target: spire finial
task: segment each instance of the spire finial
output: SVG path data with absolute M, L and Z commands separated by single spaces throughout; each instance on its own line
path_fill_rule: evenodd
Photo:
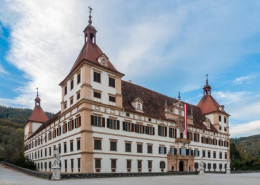
M 206 76 L 206 85 L 208 85 L 208 73 Z
M 181 100 L 180 91 L 178 93 L 178 100 L 180 101 Z
M 38 96 L 38 87 L 36 88 L 37 90 L 37 98 Z
M 92 22 L 91 17 L 92 19 L 91 12 L 94 10 L 89 6 L 88 5 L 90 15 L 89 16 L 89 21 L 88 21 L 91 26 Z

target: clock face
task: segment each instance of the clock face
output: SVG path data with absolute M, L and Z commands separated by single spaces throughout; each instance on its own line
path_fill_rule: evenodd
M 102 64 L 103 65 L 105 66 L 106 64 L 106 60 L 104 59 L 103 58 L 101 62 Z

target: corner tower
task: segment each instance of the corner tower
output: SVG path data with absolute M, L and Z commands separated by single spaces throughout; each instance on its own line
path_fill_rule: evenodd
M 45 113 L 41 107 L 41 100 L 38 94 L 38 87 L 37 90 L 37 95 L 35 99 L 35 107 L 33 111 L 27 121 L 24 128 L 24 135 L 25 139 L 26 139 L 32 135 L 42 124 L 48 120 L 48 118 Z

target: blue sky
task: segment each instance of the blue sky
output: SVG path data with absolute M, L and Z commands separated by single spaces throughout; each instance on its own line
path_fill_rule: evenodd
M 177 97 L 178 91 L 181 91 L 182 100 L 197 105 L 202 95 L 202 89 L 205 84 L 205 76 L 209 73 L 209 82 L 212 88 L 212 94 L 219 103 L 225 105 L 225 110 L 231 115 L 230 122 L 231 137 L 237 137 L 260 133 L 260 13 L 260 1 L 217 1 L 203 0 L 193 1 L 169 0 L 161 1 L 157 0 L 129 1 L 111 0 L 113 1 L 98 0 L 92 1 L 93 13 L 93 24 L 98 31 L 97 36 L 97 43 L 110 59 L 117 69 L 125 74 L 124 80 L 131 80 L 135 83 L 172 97 Z M 58 85 L 68 73 L 83 45 L 83 30 L 87 24 L 88 18 L 88 5 L 92 2 L 83 0 L 73 1 L 63 1 L 59 0 L 49 1 L 8 1 L 0 0 L 0 62 L 0 105 L 29 108 L 33 108 L 36 87 L 39 87 L 43 107 L 45 111 L 57 112 L 60 108 L 61 91 Z

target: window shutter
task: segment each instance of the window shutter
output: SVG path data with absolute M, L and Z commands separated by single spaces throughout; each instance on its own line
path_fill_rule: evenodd
M 177 150 L 178 149 L 174 148 L 174 155 L 177 155 Z
M 102 117 L 102 127 L 105 127 L 105 119 L 106 118 Z
M 136 124 L 132 123 L 132 132 L 136 131 L 135 130 L 135 125 Z
M 147 126 L 143 126 L 143 133 L 148 133 L 146 132 Z
M 172 137 L 172 128 L 169 128 L 169 137 Z
M 165 146 L 164 148 L 164 154 L 168 153 L 167 152 L 167 148 Z
M 158 126 L 158 135 L 161 135 L 159 134 L 160 132 L 160 128 L 162 127 Z
M 117 130 L 120 130 L 120 122 L 121 121 L 117 120 Z
M 177 136 L 177 129 L 174 129 L 175 132 L 174 137 L 175 139 Z
M 109 119 L 107 117 L 107 128 L 109 128 Z
M 91 115 L 91 125 L 94 125 L 94 117 L 95 116 Z
M 81 125 L 81 116 L 79 116 L 79 128 Z
M 137 124 L 135 124 L 135 131 L 137 131 Z
M 72 120 L 72 129 L 74 129 L 75 120 Z
M 64 126 L 62 124 L 61 129 L 62 127 L 62 133 L 64 133 Z
M 165 127 L 165 136 L 167 136 L 167 127 Z
M 159 155 L 160 153 L 160 145 L 159 147 Z
M 191 156 L 193 156 L 193 150 L 191 150 Z
M 200 155 L 200 151 L 198 149 L 198 158 Z
M 179 150 L 179 155 L 181 155 L 181 147 Z
M 152 132 L 153 130 L 153 135 L 155 135 L 155 128 L 153 126 Z
M 186 149 L 186 155 L 189 155 L 189 149 Z

